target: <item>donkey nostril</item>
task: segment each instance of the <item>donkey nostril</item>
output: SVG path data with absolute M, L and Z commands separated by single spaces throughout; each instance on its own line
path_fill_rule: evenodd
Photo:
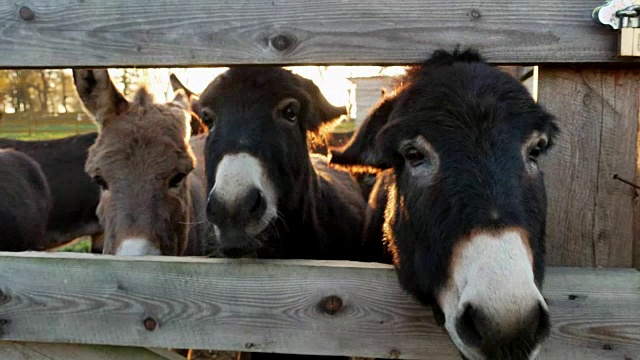
M 259 219 L 263 215 L 266 210 L 266 202 L 261 191 L 257 189 L 252 189 L 247 196 L 246 203 L 249 205 L 248 210 L 249 215 L 254 219 Z
M 478 311 L 471 305 L 466 305 L 465 309 L 461 316 L 459 316 L 456 322 L 456 330 L 461 340 L 467 345 L 471 347 L 480 347 L 482 343 L 483 338 L 478 328 L 477 323 L 477 315 Z
M 250 209 L 249 212 L 252 213 L 259 211 L 262 201 L 262 197 L 259 191 L 256 190 L 254 194 L 253 195 L 255 199 L 254 198 L 253 204 Z

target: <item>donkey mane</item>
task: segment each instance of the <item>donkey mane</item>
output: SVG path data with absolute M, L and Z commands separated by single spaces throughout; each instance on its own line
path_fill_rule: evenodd
M 154 103 L 154 96 L 149 91 L 146 85 L 141 85 L 138 89 L 134 95 L 132 105 L 141 107 L 145 109 L 151 107 Z

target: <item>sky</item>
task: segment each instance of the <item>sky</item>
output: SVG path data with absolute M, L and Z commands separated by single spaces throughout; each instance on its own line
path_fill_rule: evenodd
M 328 66 L 324 67 L 312 66 L 292 66 L 287 68 L 297 74 L 310 79 L 319 87 L 325 97 L 335 106 L 347 105 L 350 96 L 349 89 L 356 86 L 347 79 L 354 77 L 388 76 L 401 75 L 406 71 L 400 66 L 381 67 L 377 66 Z M 172 71 L 188 88 L 196 93 L 202 92 L 209 82 L 228 68 L 218 67 L 216 68 L 156 68 L 146 71 L 147 77 L 146 81 L 150 90 L 155 96 L 158 101 L 167 101 L 166 97 L 172 95 L 169 79 L 169 75 Z M 117 76 L 120 71 L 119 69 L 108 69 L 112 76 Z

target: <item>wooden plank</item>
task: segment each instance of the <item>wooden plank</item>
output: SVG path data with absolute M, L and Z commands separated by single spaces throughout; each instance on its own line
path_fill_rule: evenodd
M 621 62 L 639 62 L 638 58 L 617 57 L 617 32 L 592 22 L 591 12 L 602 0 L 574 0 L 567 2 L 548 0 L 479 1 L 473 0 L 434 0 L 427 3 L 421 0 L 358 1 L 326 0 L 243 0 L 231 2 L 223 0 L 156 1 L 152 7 L 144 0 L 88 0 L 78 1 L 56 0 L 32 0 L 28 2 L 4 2 L 0 4 L 0 67 L 139 66 L 200 66 L 256 63 L 289 65 L 298 64 L 399 64 L 419 62 L 436 48 L 452 49 L 457 45 L 478 47 L 489 60 L 496 63 Z M 32 12 L 24 11 L 20 12 L 21 6 L 27 6 Z
M 636 178 L 636 150 L 638 122 L 640 71 L 632 69 L 599 69 L 591 67 L 572 68 L 544 66 L 540 68 L 538 98 L 541 103 L 557 116 L 562 133 L 552 154 L 542 161 L 541 168 L 546 174 L 549 201 L 548 222 L 548 260 L 550 265 L 583 266 L 628 267 L 633 266 L 633 215 L 635 190 L 629 186 L 612 178 L 615 173 L 628 180 Z
M 634 245 L 633 249 L 634 257 L 634 267 L 640 271 L 640 190 L 637 190 L 635 194 L 634 201 Z M 636 168 L 636 184 L 640 184 L 640 115 L 639 117 L 638 131 L 637 142 L 637 146 L 636 148 L 638 152 L 636 156 L 637 165 Z
M 573 359 L 577 360 L 618 359 L 640 360 L 640 325 L 640 272 L 629 269 L 552 268 L 547 274 L 543 292 L 550 306 L 553 329 L 551 337 L 541 351 L 540 359 Z
M 59 344 L 51 343 L 23 342 L 0 341 L 0 358 L 3 360 L 65 360 L 74 359 L 83 360 L 87 359 L 96 360 L 120 360 L 124 359 L 147 360 L 177 360 L 185 358 L 165 350 L 161 351 L 157 350 L 153 351 L 143 348 L 96 345 Z
M 599 75 L 601 81 L 587 84 L 594 86 L 594 93 L 598 95 L 597 100 L 602 102 L 600 149 L 597 193 L 593 235 L 595 246 L 595 265 L 607 267 L 633 267 L 634 217 L 634 200 L 636 189 L 613 178 L 615 174 L 632 182 L 636 174 L 638 115 L 640 107 L 640 70 L 606 70 L 588 69 L 588 73 Z
M 415 302 L 399 288 L 394 270 L 388 265 L 350 262 L 310 261 L 272 261 L 180 258 L 166 257 L 123 258 L 85 254 L 0 253 L 0 339 L 7 340 L 207 349 L 375 357 L 388 357 L 393 350 L 405 359 L 452 359 L 458 355 L 444 330 L 436 326 L 429 310 Z M 553 268 L 548 271 L 544 292 L 551 306 L 553 326 L 552 336 L 544 348 L 547 358 L 560 358 L 567 353 L 591 360 L 597 354 L 600 359 L 637 359 L 640 349 L 640 273 L 630 269 L 613 270 Z M 319 304 L 330 295 L 341 297 L 344 308 L 333 316 L 325 313 Z M 157 326 L 152 330 L 146 330 L 144 320 L 153 318 Z
M 541 158 L 540 168 L 545 175 L 548 202 L 547 223 L 547 263 L 551 265 L 566 266 L 593 266 L 595 259 L 592 239 L 597 183 L 598 162 L 596 161 L 599 147 L 600 131 L 601 102 L 594 101 L 592 91 L 582 80 L 582 74 L 576 70 L 541 67 L 539 68 L 538 87 L 538 101 L 556 116 L 561 131 L 554 147 L 548 155 Z

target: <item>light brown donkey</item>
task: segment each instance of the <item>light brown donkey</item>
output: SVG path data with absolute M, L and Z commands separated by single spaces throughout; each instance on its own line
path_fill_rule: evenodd
M 143 86 L 130 103 L 115 87 L 105 69 L 99 70 L 73 70 L 76 89 L 86 108 L 94 117 L 99 129 L 99 135 L 94 145 L 90 148 L 85 170 L 102 188 L 97 214 L 105 230 L 104 249 L 102 253 L 120 255 L 204 255 L 208 254 L 207 228 L 205 214 L 206 194 L 202 182 L 191 173 L 195 165 L 195 158 L 188 141 L 191 133 L 189 103 L 186 94 L 178 92 L 172 102 L 160 104 L 154 103 L 153 98 Z

